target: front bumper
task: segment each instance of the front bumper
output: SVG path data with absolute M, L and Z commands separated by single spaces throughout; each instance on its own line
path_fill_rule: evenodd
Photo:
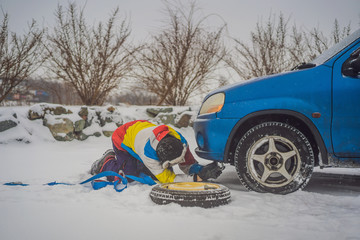
M 222 162 L 224 161 L 225 148 L 230 134 L 233 128 L 239 120 L 237 119 L 224 119 L 216 118 L 216 114 L 208 114 L 204 115 L 198 116 L 194 123 L 194 129 L 196 141 L 198 146 L 199 147 L 194 150 L 199 157 L 211 160 Z

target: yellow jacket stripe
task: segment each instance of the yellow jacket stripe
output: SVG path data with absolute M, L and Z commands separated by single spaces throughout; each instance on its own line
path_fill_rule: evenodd
M 158 174 L 155 177 L 160 181 L 158 182 L 165 183 L 169 183 L 174 182 L 174 180 L 176 176 L 176 174 L 172 171 L 168 169 L 164 169 L 162 173 Z
M 146 128 L 156 126 L 155 124 L 148 122 L 137 122 L 128 128 L 125 135 L 124 136 L 123 144 L 124 144 L 128 147 L 130 147 L 136 154 L 135 147 L 135 140 L 137 133 Z

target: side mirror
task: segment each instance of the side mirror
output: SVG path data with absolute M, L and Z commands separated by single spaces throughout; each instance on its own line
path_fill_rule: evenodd
M 360 78 L 360 48 L 355 51 L 355 52 L 351 54 L 350 58 L 347 59 L 342 66 L 342 74 L 346 76 Z

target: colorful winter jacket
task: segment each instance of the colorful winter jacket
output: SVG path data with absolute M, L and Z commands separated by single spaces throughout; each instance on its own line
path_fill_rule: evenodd
M 158 126 L 146 120 L 134 120 L 136 121 L 129 122 L 116 129 L 112 136 L 113 145 L 119 150 L 126 151 L 143 163 L 161 183 L 176 182 L 193 181 L 193 176 L 191 175 L 198 173 L 202 167 L 196 161 L 190 151 L 188 146 L 187 147 L 187 151 L 185 155 L 185 162 L 179 164 L 180 169 L 186 174 L 175 174 L 171 168 L 163 168 L 156 153 L 156 147 L 160 140 L 169 134 L 175 137 L 185 144 L 188 145 L 186 140 L 181 134 L 169 126 L 163 125 Z

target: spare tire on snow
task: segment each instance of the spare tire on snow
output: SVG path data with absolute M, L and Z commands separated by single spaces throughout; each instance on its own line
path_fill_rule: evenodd
M 179 183 L 167 183 L 155 186 L 150 193 L 150 197 L 154 203 L 162 205 L 172 203 L 176 203 L 182 206 L 196 206 L 206 208 L 216 207 L 217 206 L 224 205 L 230 202 L 230 192 L 228 188 L 222 185 L 213 183 L 199 182 L 181 182 Z

